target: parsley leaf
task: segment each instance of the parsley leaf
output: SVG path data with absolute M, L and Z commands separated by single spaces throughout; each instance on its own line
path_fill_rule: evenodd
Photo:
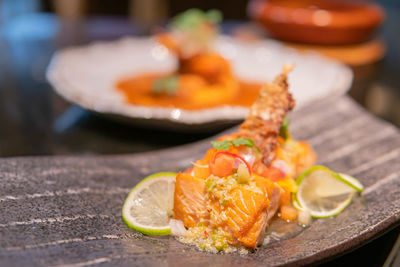
M 216 149 L 228 150 L 232 144 L 231 141 L 225 140 L 223 141 L 211 141 L 212 147 Z
M 232 140 L 232 144 L 235 146 L 246 145 L 244 146 L 253 147 L 254 145 L 254 141 L 252 139 L 244 138 L 237 138 L 239 139 Z
M 211 143 L 213 148 L 218 149 L 227 150 L 232 146 L 236 146 L 244 145 L 249 147 L 253 147 L 255 145 L 253 140 L 246 138 L 237 138 L 239 139 L 230 140 L 216 141 L 212 141 Z

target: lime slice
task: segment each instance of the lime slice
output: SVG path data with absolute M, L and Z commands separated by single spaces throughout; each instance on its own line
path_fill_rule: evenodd
M 359 181 L 355 178 L 347 174 L 339 173 L 339 174 L 344 181 L 355 189 L 359 192 L 362 192 L 364 188 L 360 181 Z
M 296 198 L 294 194 L 293 193 L 292 202 L 293 208 L 294 206 L 297 210 L 301 211 L 304 211 L 304 208 L 301 207 Z
M 323 166 L 314 166 L 305 171 L 297 180 L 296 182 L 299 187 L 293 202 L 294 207 L 309 211 L 312 217 L 317 218 L 324 218 L 334 216 L 340 213 L 351 201 L 356 192 L 362 190 L 362 185 L 359 181 L 352 177 L 347 175 L 340 175 Z
M 128 195 L 124 203 L 122 210 L 122 218 L 128 227 L 147 235 L 168 235 L 172 233 L 169 225 L 169 219 L 172 215 L 173 205 L 174 189 L 176 173 L 171 173 L 163 172 L 151 175 L 147 177 L 135 186 Z

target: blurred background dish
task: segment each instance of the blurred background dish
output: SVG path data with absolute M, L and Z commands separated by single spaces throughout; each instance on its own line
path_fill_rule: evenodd
M 384 41 L 380 38 L 376 36 L 376 31 L 383 22 L 385 18 L 384 10 L 378 4 L 371 2 L 359 0 L 355 1 L 337 0 L 304 0 L 300 1 L 292 0 L 287 1 L 275 0 L 253 0 L 249 2 L 248 11 L 250 16 L 267 30 L 269 34 L 273 37 L 283 41 L 288 45 L 301 51 L 315 51 L 330 57 L 334 58 L 351 65 L 363 65 L 369 63 L 375 62 L 383 58 L 386 52 L 386 46 Z
M 288 0 L 284 1 L 280 0 L 252 0 L 249 4 L 249 12 L 251 17 L 263 25 L 269 32 L 274 37 L 281 40 L 312 44 L 341 45 L 359 43 L 368 40 L 384 20 L 384 13 L 380 6 L 372 2 L 360 1 L 332 0 Z
M 131 122 L 154 127 L 196 131 L 204 128 L 201 124 L 207 123 L 210 128 L 212 122 L 216 122 L 215 126 L 225 126 L 229 122 L 237 122 L 243 119 L 248 113 L 248 107 L 223 105 L 212 108 L 193 110 L 186 110 L 181 108 L 134 105 L 127 102 L 122 94 L 116 88 L 117 82 L 126 77 L 136 74 L 159 72 L 172 72 L 176 67 L 177 61 L 167 50 L 152 38 L 127 38 L 119 41 L 96 43 L 87 46 L 71 48 L 58 52 L 53 58 L 52 62 L 47 71 L 47 77 L 57 92 L 70 101 L 95 112 L 132 118 Z M 261 83 L 271 80 L 278 74 L 284 64 L 292 64 L 297 65 L 289 77 L 290 86 L 299 107 L 318 99 L 330 96 L 343 94 L 350 88 L 352 80 L 352 73 L 350 69 L 341 63 L 330 60 L 314 53 L 299 53 L 274 41 L 270 40 L 247 42 L 224 36 L 217 39 L 215 46 L 218 52 L 230 60 L 235 75 L 243 80 Z

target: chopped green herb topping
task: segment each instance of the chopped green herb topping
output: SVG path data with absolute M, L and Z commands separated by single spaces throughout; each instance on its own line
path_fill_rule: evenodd
M 172 75 L 174 76 L 170 76 L 157 79 L 153 84 L 153 92 L 157 94 L 163 94 L 172 95 L 176 94 L 177 91 L 179 87 L 179 77 L 176 75 Z
M 236 147 L 241 145 L 245 145 L 246 146 L 251 147 L 255 146 L 254 142 L 252 139 L 244 138 L 237 138 L 239 139 L 230 140 L 216 141 L 212 141 L 211 143 L 213 148 L 218 149 L 224 150 L 228 150 L 232 145 Z
M 215 187 L 216 186 L 215 182 L 211 179 L 207 179 L 205 182 L 207 192 L 211 192 Z
M 279 136 L 280 135 L 284 140 L 288 140 L 286 139 L 290 138 L 289 130 L 289 126 L 290 122 L 288 118 L 286 117 L 285 117 L 280 128 Z

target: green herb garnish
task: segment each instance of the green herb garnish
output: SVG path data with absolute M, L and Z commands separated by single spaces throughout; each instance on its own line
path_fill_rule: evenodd
M 211 192 L 216 186 L 216 185 L 212 179 L 207 179 L 205 182 L 207 192 Z
M 211 236 L 213 242 L 213 246 L 219 251 L 223 251 L 224 249 L 228 248 L 227 240 L 226 239 L 223 235 L 216 233 L 212 233 Z
M 254 142 L 252 139 L 244 138 L 237 138 L 239 139 L 230 140 L 216 141 L 212 141 L 211 143 L 213 148 L 223 150 L 228 150 L 231 146 L 235 146 L 236 147 L 241 145 L 245 145 L 246 146 L 251 147 L 255 146 Z
M 232 146 L 232 142 L 227 140 L 223 140 L 225 141 L 211 141 L 212 147 L 216 149 L 227 150 Z
M 157 94 L 161 94 L 174 95 L 178 91 L 179 85 L 179 77 L 176 75 L 172 75 L 174 76 L 170 76 L 157 79 L 153 84 L 153 92 Z
M 285 117 L 280 128 L 279 135 L 280 136 L 285 140 L 288 140 L 286 139 L 290 138 L 289 130 L 289 126 L 290 122 L 288 118 L 286 117 Z
M 252 139 L 244 138 L 237 138 L 239 139 L 232 140 L 232 144 L 235 146 L 246 145 L 244 146 L 253 147 L 254 145 L 254 141 Z
M 206 23 L 213 24 L 211 25 L 217 26 L 222 20 L 222 13 L 218 10 L 214 9 L 207 11 L 203 11 L 196 8 L 192 8 L 174 17 L 172 21 L 172 27 L 181 30 L 192 30 Z

